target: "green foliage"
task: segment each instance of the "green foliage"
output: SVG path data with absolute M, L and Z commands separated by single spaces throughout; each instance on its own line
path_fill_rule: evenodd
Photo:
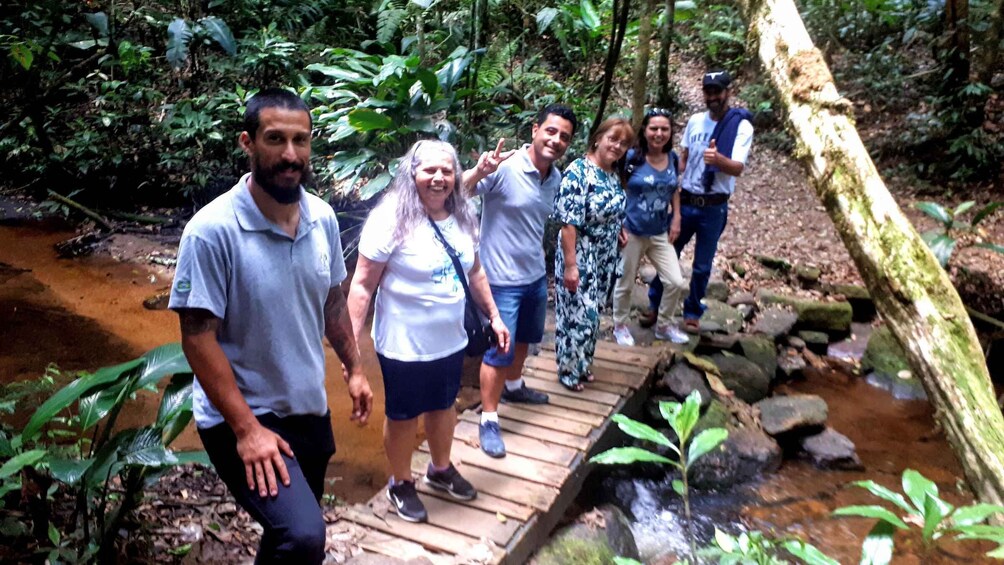
M 687 23 L 692 27 L 697 36 L 697 40 L 689 44 L 690 48 L 700 50 L 698 54 L 702 56 L 706 63 L 711 67 L 728 69 L 734 73 L 742 66 L 745 60 L 745 27 L 736 4 L 712 0 L 706 3 L 702 2 Z
M 228 54 L 232 56 L 236 54 L 236 43 L 232 33 L 224 21 L 217 17 L 213 16 L 200 19 L 197 23 L 191 23 L 181 18 L 176 18 L 167 27 L 167 59 L 171 66 L 177 70 L 183 68 L 189 60 L 192 46 L 204 43 L 215 42 Z
M 969 245 L 988 249 L 1004 254 L 1004 246 L 984 241 L 987 234 L 977 227 L 983 220 L 990 216 L 1000 207 L 1004 206 L 1004 202 L 993 202 L 976 211 L 971 222 L 961 221 L 960 216 L 972 209 L 975 205 L 975 201 L 967 201 L 960 204 L 952 211 L 934 202 L 917 202 L 915 207 L 941 224 L 938 228 L 923 232 L 922 237 L 939 261 L 942 267 L 947 266 L 957 246 L 957 238 L 963 234 L 970 234 L 976 237 Z
M 724 565 L 742 564 L 747 565 L 782 565 L 788 563 L 788 554 L 809 565 L 838 565 L 837 561 L 827 556 L 814 546 L 794 537 L 775 539 L 770 538 L 758 531 L 744 532 L 735 537 L 715 527 L 714 546 L 702 549 L 699 553 L 702 557 Z
M 991 557 L 1004 559 L 1004 527 L 983 524 L 992 516 L 1004 514 L 1004 507 L 980 503 L 957 508 L 940 498 L 937 485 L 916 471 L 907 468 L 902 475 L 902 494 L 890 490 L 870 480 L 852 483 L 894 506 L 894 511 L 879 505 L 851 506 L 839 508 L 832 513 L 836 516 L 851 516 L 878 519 L 864 543 L 861 563 L 884 565 L 891 561 L 894 544 L 893 536 L 896 530 L 908 530 L 919 522 L 920 533 L 925 547 L 933 547 L 941 538 L 954 535 L 956 540 L 984 540 L 997 543 L 998 547 L 986 554 Z M 902 518 L 896 511 L 902 512 Z
M 122 521 L 141 501 L 143 492 L 172 466 L 191 461 L 205 461 L 205 454 L 182 457 L 175 455 L 168 447 L 192 419 L 192 374 L 179 344 L 169 344 L 150 351 L 140 358 L 90 373 L 84 372 L 46 400 L 35 410 L 23 430 L 6 441 L 8 430 L 4 430 L 5 448 L 10 457 L 0 469 L 0 496 L 20 487 L 25 479 L 38 485 L 34 490 L 42 493 L 44 506 L 53 504 L 55 490 L 46 487 L 53 479 L 61 484 L 77 503 L 75 522 L 64 524 L 48 522 L 51 511 L 34 509 L 24 519 L 33 522 L 31 531 L 48 531 L 47 540 L 36 540 L 48 554 L 48 560 L 107 561 L 114 553 Z M 116 429 L 117 418 L 124 406 L 141 391 L 158 392 L 157 384 L 167 375 L 173 375 L 165 389 L 155 418 L 150 424 L 136 429 Z M 48 388 L 56 371 L 51 367 L 42 380 Z M 21 396 L 24 391 L 16 391 L 14 396 Z

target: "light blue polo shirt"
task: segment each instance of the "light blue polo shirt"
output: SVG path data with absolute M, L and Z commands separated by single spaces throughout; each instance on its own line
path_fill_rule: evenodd
M 186 226 L 180 243 L 177 266 L 169 304 L 170 309 L 198 308 L 207 310 L 221 320 L 217 338 L 232 367 L 239 388 L 254 414 L 273 413 L 281 417 L 306 414 L 323 415 L 328 411 L 324 382 L 325 374 L 323 342 L 325 301 L 330 288 L 339 284 L 346 276 L 337 219 L 329 204 L 301 189 L 300 221 L 295 238 L 291 238 L 264 216 L 253 201 L 247 182 L 247 174 L 230 190 L 200 210 Z M 196 380 L 193 387 L 193 408 L 197 426 L 204 429 L 225 421 Z
M 496 172 L 484 178 L 477 184 L 476 191 L 483 199 L 480 241 L 480 259 L 490 284 L 494 286 L 519 286 L 529 284 L 546 275 L 543 243 L 544 226 L 548 216 L 552 214 L 555 194 L 561 180 L 561 173 L 554 164 L 544 180 L 530 160 L 528 151 L 529 145 L 525 145 L 500 165 Z

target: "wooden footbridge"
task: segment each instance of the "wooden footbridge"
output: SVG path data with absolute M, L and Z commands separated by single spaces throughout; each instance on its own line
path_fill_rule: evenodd
M 431 489 L 418 480 L 416 484 L 430 519 L 426 524 L 413 524 L 400 519 L 391 509 L 383 488 L 368 503 L 355 505 L 342 513 L 343 526 L 355 529 L 358 544 L 364 551 L 408 560 L 422 556 L 437 564 L 467 563 L 522 564 L 542 544 L 580 490 L 590 467 L 587 458 L 611 446 L 617 435 L 611 416 L 620 412 L 636 413 L 648 395 L 645 387 L 659 362 L 672 356 L 670 347 L 626 347 L 599 341 L 593 368 L 595 379 L 582 393 L 570 392 L 558 383 L 553 343 L 544 345 L 539 355 L 528 358 L 523 374 L 529 386 L 550 394 L 550 405 L 499 405 L 499 415 L 508 455 L 500 460 L 489 457 L 480 450 L 478 440 L 479 415 L 474 409 L 461 413 L 454 438 L 451 460 L 480 493 L 473 501 L 457 501 L 445 493 Z M 413 472 L 420 477 L 429 463 L 428 445 L 423 442 L 413 458 Z

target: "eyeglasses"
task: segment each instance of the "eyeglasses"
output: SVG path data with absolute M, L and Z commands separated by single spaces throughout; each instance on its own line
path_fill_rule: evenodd
M 653 117 L 655 116 L 671 118 L 672 114 L 669 110 L 662 108 L 651 108 L 646 112 L 645 117 Z
M 623 147 L 628 147 L 629 143 L 628 140 L 619 137 L 615 138 L 612 134 L 608 134 L 603 137 L 607 143 L 614 146 Z

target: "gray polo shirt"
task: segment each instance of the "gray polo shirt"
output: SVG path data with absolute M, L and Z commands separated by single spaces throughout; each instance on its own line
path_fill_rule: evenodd
M 543 233 L 546 220 L 552 214 L 555 194 L 561 180 L 561 172 L 553 165 L 544 180 L 528 157 L 528 145 L 524 145 L 517 153 L 502 163 L 496 171 L 479 182 L 475 191 L 483 197 L 480 250 L 480 257 L 490 284 L 494 286 L 518 286 L 528 284 L 544 276 L 546 272 L 543 244 Z
M 346 277 L 337 219 L 330 206 L 315 196 L 302 192 L 300 203 L 300 221 L 295 238 L 291 238 L 265 217 L 251 198 L 246 175 L 230 190 L 200 210 L 183 231 L 169 305 L 171 309 L 192 308 L 206 309 L 221 320 L 217 338 L 232 367 L 239 388 L 254 414 L 273 413 L 281 417 L 297 414 L 324 415 L 328 409 L 324 384 L 325 369 L 322 339 L 324 330 L 323 307 L 329 290 Z M 193 388 L 194 415 L 198 428 L 207 428 L 225 421 L 196 381 Z

